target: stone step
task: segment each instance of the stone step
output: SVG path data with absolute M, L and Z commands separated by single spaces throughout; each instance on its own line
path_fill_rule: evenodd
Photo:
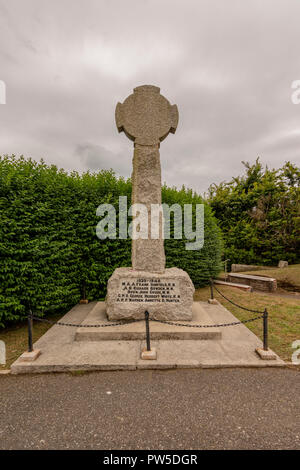
M 83 326 L 78 328 L 75 335 L 75 341 L 101 341 L 105 340 L 109 341 L 114 340 L 124 341 L 135 340 L 145 340 L 145 321 L 139 322 L 117 326 L 93 327 L 87 327 Z M 212 340 L 221 339 L 221 329 L 214 327 L 197 328 L 158 323 L 150 320 L 150 336 L 151 340 L 164 340 L 168 339 L 175 340 Z M 107 320 L 105 302 L 98 302 L 83 322 L 82 325 L 92 325 L 113 323 Z M 192 307 L 193 317 L 191 322 L 173 322 L 176 323 L 183 323 L 207 325 L 213 325 L 211 319 L 206 310 L 198 303 L 194 302 Z
M 252 292 L 253 288 L 250 285 L 242 284 L 235 283 L 218 280 L 214 280 L 214 282 L 215 284 L 226 285 L 226 286 L 238 288 L 244 290 L 251 292 Z

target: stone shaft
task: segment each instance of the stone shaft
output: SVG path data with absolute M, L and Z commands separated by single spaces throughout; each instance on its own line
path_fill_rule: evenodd
M 161 169 L 158 145 L 146 146 L 136 144 L 134 150 L 132 180 L 132 204 L 142 204 L 147 208 L 148 228 L 148 238 L 144 239 L 140 238 L 132 240 L 132 266 L 134 270 L 154 272 L 155 273 L 163 273 L 165 269 L 165 257 L 163 235 L 163 224 L 162 213 L 158 218 L 155 232 L 159 238 L 156 239 L 151 237 L 152 221 L 155 225 L 155 220 L 151 220 L 151 211 L 152 205 L 161 205 Z

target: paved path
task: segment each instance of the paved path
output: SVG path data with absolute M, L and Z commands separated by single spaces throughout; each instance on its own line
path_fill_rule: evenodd
M 0 376 L 0 449 L 185 449 L 300 449 L 300 405 L 299 396 L 300 370 L 277 369 L 244 369 L 148 371 L 95 372 L 78 376 L 63 374 L 24 376 Z

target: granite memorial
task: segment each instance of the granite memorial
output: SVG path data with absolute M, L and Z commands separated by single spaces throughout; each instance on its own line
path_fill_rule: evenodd
M 194 287 L 189 275 L 184 271 L 176 267 L 165 269 L 165 258 L 163 232 L 163 217 L 158 217 L 158 236 L 153 238 L 151 228 L 151 213 L 152 205 L 161 205 L 161 170 L 159 149 L 160 143 L 171 133 L 175 133 L 178 122 L 178 110 L 176 105 L 171 105 L 167 99 L 161 95 L 158 87 L 147 85 L 136 87 L 133 93 L 122 103 L 118 103 L 116 109 L 116 124 L 119 132 L 124 132 L 134 143 L 132 182 L 132 204 L 143 204 L 148 210 L 148 235 L 145 239 L 137 237 L 132 239 L 132 267 L 122 267 L 115 270 L 108 282 L 106 302 L 106 311 L 109 320 L 132 319 L 143 318 L 146 309 L 152 318 L 167 320 L 192 320 L 192 311 Z

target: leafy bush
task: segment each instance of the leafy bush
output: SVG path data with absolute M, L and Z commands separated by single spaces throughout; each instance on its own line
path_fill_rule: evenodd
M 88 172 L 80 175 L 76 171 L 69 174 L 53 165 L 49 166 L 42 162 L 7 156 L 0 158 L 0 211 L 1 215 L 0 236 L 0 325 L 3 326 L 9 322 L 18 320 L 26 315 L 29 305 L 36 312 L 40 313 L 66 309 L 80 300 L 83 282 L 85 283 L 87 296 L 90 300 L 105 298 L 107 281 L 117 266 L 131 266 L 131 239 L 100 240 L 96 237 L 95 228 L 100 219 L 96 215 L 96 210 L 99 205 L 105 203 L 113 204 L 118 214 L 119 195 L 127 196 L 128 208 L 131 200 L 131 182 L 115 176 L 113 171 L 102 171 L 92 174 Z M 210 208 L 205 205 L 205 241 L 203 249 L 196 251 L 186 251 L 185 240 L 165 240 L 167 267 L 178 266 L 189 273 L 196 287 L 206 284 L 210 276 L 215 276 L 220 268 L 221 245 L 220 234 Z M 170 188 L 164 186 L 162 190 L 163 203 L 171 204 L 203 203 L 202 199 L 190 190 Z
M 233 263 L 269 265 L 277 265 L 280 259 L 287 260 L 291 263 L 297 263 L 300 259 L 300 169 L 288 162 L 280 169 L 276 170 L 264 169 L 258 158 L 253 165 L 243 162 L 246 169 L 245 175 L 233 179 L 229 182 L 210 186 L 208 201 L 218 221 L 223 233 L 225 248 L 225 256 Z

